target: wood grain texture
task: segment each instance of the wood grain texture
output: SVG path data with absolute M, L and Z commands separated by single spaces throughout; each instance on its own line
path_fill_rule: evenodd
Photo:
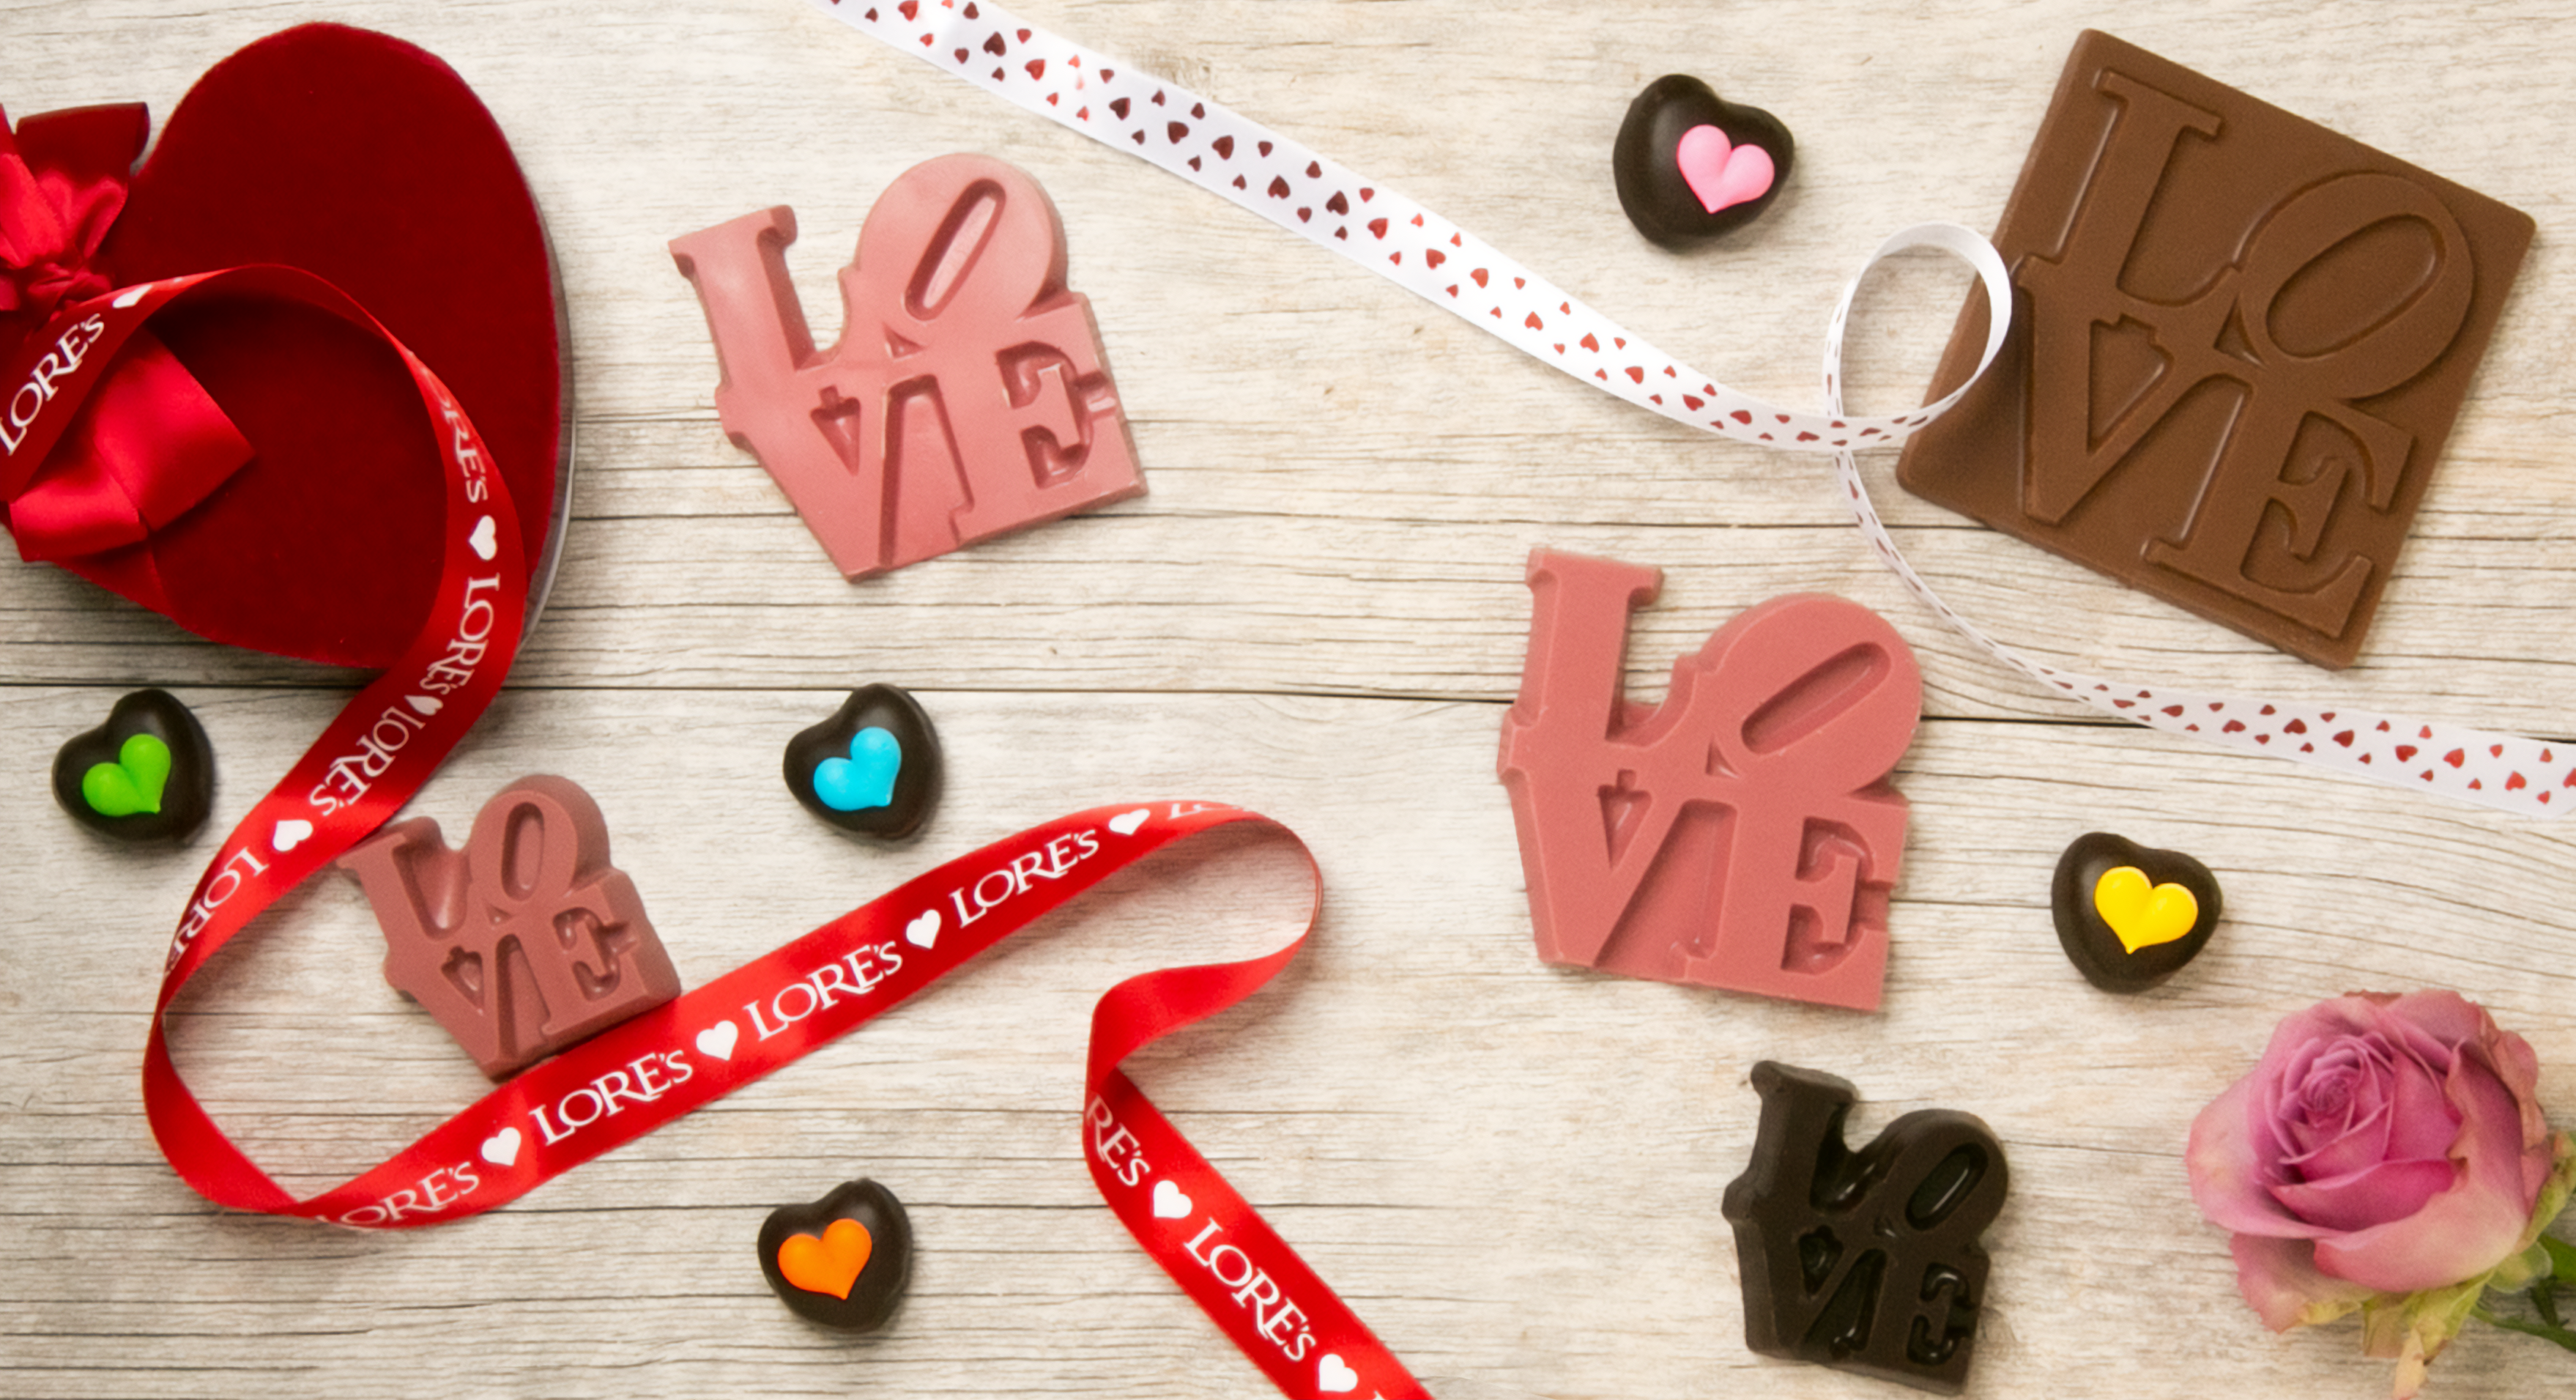
M 2224 1239 L 2192 1210 L 2179 1155 L 2190 1118 L 2254 1059 L 2281 1014 L 2346 988 L 2458 987 L 2534 1042 L 2562 1123 L 2576 1123 L 2576 834 L 2101 724 L 1994 667 L 1907 596 L 1858 543 L 1816 463 L 1710 441 L 1586 391 L 1416 300 L 1130 160 L 1015 112 L 786 0 L 173 5 L 154 0 L 14 0 L 0 11 L 10 113 L 140 97 L 164 114 L 206 65 L 267 31 L 322 17 L 402 34 L 457 66 L 509 132 L 548 218 L 571 310 L 580 464 L 560 586 L 502 701 L 414 807 L 457 830 L 502 782 L 559 771 L 592 791 L 685 979 L 694 986 L 938 862 L 1060 811 L 1133 797 L 1209 796 L 1271 813 L 1313 846 L 1328 886 L 1315 945 L 1270 991 L 1140 1058 L 1147 1089 L 1391 1346 L 1448 1400 L 1895 1394 L 1744 1351 L 1734 1251 L 1716 1202 L 1753 1143 L 1752 1061 L 1780 1057 L 1855 1080 L 1862 1136 L 1912 1107 L 1967 1107 L 1997 1128 L 2014 1170 L 1971 1395 L 2084 1400 L 2177 1393 L 2374 1397 L 2387 1382 L 2348 1326 L 2276 1339 L 2238 1301 Z M 112 848 L 50 807 L 52 753 L 133 685 L 167 685 L 199 711 L 219 753 L 219 826 L 286 770 L 357 678 L 212 647 L 61 572 L 16 564 L 0 576 L 0 1394 L 1037 1397 L 1251 1400 L 1266 1386 L 1135 1247 L 1093 1194 L 1075 1136 L 1084 1029 L 1097 993 L 1130 972 L 1272 947 L 1299 906 L 1299 865 L 1278 837 L 1222 837 L 1160 857 L 868 1030 L 484 1218 L 384 1237 L 213 1211 L 171 1174 L 145 1130 L 134 1082 L 166 933 L 219 832 L 160 852 Z M 2221 691 L 2296 696 L 2576 737 L 2569 227 L 2576 227 L 2576 4 L 1969 5 L 1027 0 L 1025 17 L 1207 92 L 1422 200 L 1722 381 L 1804 402 L 1831 298 L 1886 231 L 1928 217 L 1992 226 L 2074 33 L 2090 22 L 2519 206 L 2541 229 L 2359 666 L 2330 677 L 1894 492 L 1888 461 L 1867 464 L 1904 548 L 1961 609 L 2044 660 Z M 1927 719 L 1897 778 L 1914 805 L 1884 1013 L 1867 1017 L 1541 966 L 1494 751 L 1527 640 L 1523 559 L 1539 543 L 1663 566 L 1667 591 L 1629 643 L 1636 694 L 1735 611 L 1784 590 L 1842 591 L 1885 612 L 1925 662 Z M 1028 168 L 1055 198 L 1128 411 L 1150 495 L 851 586 L 714 420 L 714 355 L 667 239 L 772 203 L 798 210 L 797 285 L 828 336 L 838 268 L 875 193 L 914 162 L 962 149 Z M 291 1187 L 314 1191 L 374 1162 L 481 1091 L 470 1062 L 378 977 L 381 941 L 352 883 L 304 888 L 190 991 L 174 1023 L 182 1065 L 223 1124 Z M 1629 97 L 1671 70 L 1777 112 L 1799 139 L 1797 179 L 1764 221 L 1706 255 L 1672 257 L 1630 234 L 1606 162 Z M 2185 976 L 2135 999 L 2095 993 L 2058 952 L 2045 903 L 2057 852 L 2092 828 L 2199 854 L 2225 884 L 2229 921 Z M 865 847 L 807 818 L 777 781 L 783 743 L 870 679 L 911 687 L 936 716 L 952 766 L 942 810 L 910 846 Z M 762 1215 L 862 1173 L 905 1197 L 921 1241 L 911 1299 L 888 1333 L 852 1342 L 804 1325 L 767 1297 L 751 1248 Z M 1966 282 L 1928 259 L 1874 279 L 1851 345 L 1858 404 L 1914 403 Z M 2437 1363 L 2434 1397 L 2553 1394 L 2576 1359 L 2490 1332 Z

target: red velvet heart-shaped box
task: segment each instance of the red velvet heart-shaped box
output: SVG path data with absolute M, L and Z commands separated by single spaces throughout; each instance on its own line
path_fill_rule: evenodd
M 392 37 L 336 25 L 307 25 L 259 40 L 208 70 L 171 115 L 88 266 L 112 287 L 260 262 L 302 267 L 343 289 L 442 378 L 479 429 L 513 496 L 540 597 L 563 512 L 565 378 L 558 296 L 539 215 L 501 130 L 462 79 L 433 55 Z M 338 664 L 381 667 L 396 659 L 427 615 L 441 565 L 442 463 L 417 389 L 392 350 L 355 327 L 303 306 L 210 294 L 173 303 L 149 327 L 249 443 L 252 457 L 210 494 L 136 543 L 55 560 L 217 641 Z M 21 122 L 17 144 L 41 176 L 48 153 L 139 147 L 145 122 L 131 106 L 58 111 Z

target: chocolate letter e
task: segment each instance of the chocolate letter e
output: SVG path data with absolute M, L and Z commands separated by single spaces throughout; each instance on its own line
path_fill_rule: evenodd
M 680 982 L 626 874 L 609 866 L 608 832 L 596 804 L 576 785 L 560 777 L 532 776 L 502 790 L 481 809 L 464 851 L 449 850 L 434 819 L 417 818 L 392 825 L 338 860 L 361 882 L 386 937 L 385 979 L 428 1010 L 495 1080 L 680 994 Z
M 1657 570 L 1540 549 L 1528 564 L 1535 611 L 1521 692 L 1504 721 L 1499 773 L 1512 798 L 1539 953 L 1546 961 L 1860 1009 L 1877 1008 L 1886 960 L 1886 910 L 1903 845 L 1908 806 L 1887 780 L 1917 726 L 1922 681 L 1909 649 L 1892 627 L 1865 607 L 1825 595 L 1784 595 L 1743 612 L 1675 666 L 1666 700 L 1657 708 L 1622 700 L 1622 663 L 1629 610 L 1654 599 Z
M 950 155 L 911 168 L 883 193 L 865 221 L 854 263 L 843 270 L 844 332 L 833 350 L 818 354 L 785 265 L 785 247 L 797 237 L 793 211 L 777 207 L 675 239 L 669 247 L 705 308 L 722 372 L 715 403 L 729 436 L 763 463 L 838 567 L 853 579 L 920 561 L 1001 532 L 1142 492 L 1143 486 L 1086 300 L 1066 289 L 1063 231 L 1044 192 L 1022 171 L 986 156 Z

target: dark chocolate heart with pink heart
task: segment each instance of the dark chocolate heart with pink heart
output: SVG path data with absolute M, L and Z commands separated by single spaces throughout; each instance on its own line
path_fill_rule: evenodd
M 1787 128 L 1767 110 L 1725 102 L 1701 79 L 1677 73 L 1657 79 L 1634 99 L 1615 141 L 1613 171 L 1619 199 L 1629 219 L 1647 239 L 1668 248 L 1687 249 L 1727 233 L 1760 216 L 1778 197 L 1791 172 L 1795 145 Z
M 28 246 L 27 228 L 61 211 L 30 203 L 49 172 L 77 177 L 77 214 L 95 247 L 51 254 L 55 266 L 0 266 L 15 282 L 17 317 L 0 320 L 0 362 L 17 358 L 38 324 L 27 313 L 29 287 L 75 285 L 63 307 L 108 288 L 262 262 L 309 270 L 351 295 L 442 378 L 477 427 L 510 490 L 540 591 L 561 519 L 565 392 L 558 297 L 538 212 L 500 129 L 461 78 L 437 58 L 396 38 L 319 23 L 268 36 L 215 65 L 180 102 L 115 207 L 108 192 L 140 152 L 147 123 L 139 106 L 93 107 L 27 117 L 16 127 L 16 154 L 38 178 L 0 185 L 0 245 Z M 37 552 L 216 641 L 338 664 L 383 667 L 400 655 L 426 616 L 440 574 L 445 472 L 421 394 L 393 350 L 358 328 L 302 305 L 210 293 L 173 302 L 147 327 L 247 442 L 249 459 L 171 518 L 149 518 L 145 537 L 79 552 Z M 27 553 L 29 510 L 10 520 Z

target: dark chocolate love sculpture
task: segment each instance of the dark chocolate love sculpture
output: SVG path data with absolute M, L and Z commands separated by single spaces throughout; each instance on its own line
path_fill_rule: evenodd
M 1758 217 L 1773 203 L 1791 173 L 1795 145 L 1787 128 L 1766 110 L 1724 102 L 1707 84 L 1694 77 L 1674 73 L 1649 84 L 1632 103 L 1614 144 L 1613 171 L 1619 199 L 1628 218 L 1647 239 L 1671 249 L 1686 249 L 1723 235 Z
M 163 690 L 145 689 L 120 698 L 103 724 L 64 743 L 53 767 L 53 791 L 60 806 L 81 823 L 121 841 L 146 842 L 184 839 L 203 823 L 210 812 L 214 778 L 211 746 L 200 723 L 184 704 Z
M 2070 844 L 2057 865 L 2052 888 L 2052 910 L 2057 933 L 2067 956 L 2091 983 L 2109 992 L 2143 991 L 2164 981 L 2193 959 L 2208 942 L 2222 913 L 2221 891 L 2209 868 L 2188 854 L 2142 847 L 2115 834 L 2088 833 Z
M 1858 1151 L 1847 1146 L 1843 1127 L 1857 1091 L 1837 1076 L 1764 1061 L 1750 1072 L 1763 1106 L 1752 1161 L 1722 1195 L 1722 1214 L 1733 1225 L 1742 1282 L 1747 1345 L 1757 1352 L 1865 1374 L 1940 1393 L 1957 1394 L 1967 1380 L 1990 1264 L 1978 1237 L 1999 1213 L 2008 1191 L 2008 1172 L 2001 1144 L 1982 1120 L 1958 1110 L 1930 1109 L 1906 1112 Z
M 925 820 L 938 795 L 943 763 L 936 735 L 927 713 L 906 691 L 891 685 L 873 684 L 857 689 L 831 718 L 799 733 L 786 746 L 782 777 L 800 804 L 821 819 L 852 833 L 888 839 L 907 837 Z
M 875 1331 L 890 1318 L 907 1288 L 912 1250 L 911 1230 L 906 1212 L 892 1192 L 869 1178 L 845 1183 L 814 1204 L 784 1206 L 772 1212 L 761 1229 L 758 1245 L 761 1268 L 770 1286 L 791 1310 L 817 1323 L 854 1332 Z

